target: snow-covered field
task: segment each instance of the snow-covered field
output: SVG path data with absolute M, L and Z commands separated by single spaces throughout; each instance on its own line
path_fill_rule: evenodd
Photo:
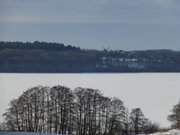
M 59 135 L 61 134 L 57 134 L 43 133 L 35 133 L 21 132 L 0 132 L 0 135 Z
M 166 132 L 159 132 L 151 134 L 149 135 L 180 135 L 180 130 L 174 129 L 172 130 L 170 130 Z

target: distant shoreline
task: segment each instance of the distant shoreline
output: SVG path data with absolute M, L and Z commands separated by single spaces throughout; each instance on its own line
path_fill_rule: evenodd
M 180 51 L 176 51 L 163 49 L 157 50 L 132 51 L 114 50 L 84 50 L 80 48 L 69 45 L 65 45 L 61 43 L 39 42 L 40 41 L 30 42 L 6 42 L 0 41 L 0 73 L 154 73 L 176 73 L 180 72 Z

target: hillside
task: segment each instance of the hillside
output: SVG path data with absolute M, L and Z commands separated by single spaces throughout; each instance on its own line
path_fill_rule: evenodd
M 0 42 L 0 72 L 5 72 L 9 73 L 13 72 L 22 73 L 26 72 L 29 73 L 64 73 L 68 72 L 72 73 L 91 72 L 180 72 L 180 51 L 164 50 L 155 50 L 133 51 L 125 51 L 119 50 L 115 51 L 101 50 L 87 50 L 76 47 L 70 45 L 66 45 L 58 43 L 39 42 L 38 41 L 34 42 Z

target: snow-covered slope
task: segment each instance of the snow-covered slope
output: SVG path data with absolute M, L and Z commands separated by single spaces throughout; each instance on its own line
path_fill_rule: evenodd
M 170 130 L 166 132 L 159 132 L 151 134 L 149 135 L 180 135 L 180 130 L 174 129 L 172 130 Z
M 22 132 L 0 132 L 0 135 L 59 135 L 61 134 L 57 134 L 43 133 L 36 133 Z

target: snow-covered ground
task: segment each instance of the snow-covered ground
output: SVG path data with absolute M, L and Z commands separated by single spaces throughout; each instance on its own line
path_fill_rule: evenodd
M 35 133 L 21 132 L 0 132 L 0 135 L 59 135 L 61 134 L 57 134 L 43 133 Z
M 159 132 L 151 134 L 149 135 L 180 135 L 180 130 L 174 129 L 172 130 L 170 130 L 166 132 Z

